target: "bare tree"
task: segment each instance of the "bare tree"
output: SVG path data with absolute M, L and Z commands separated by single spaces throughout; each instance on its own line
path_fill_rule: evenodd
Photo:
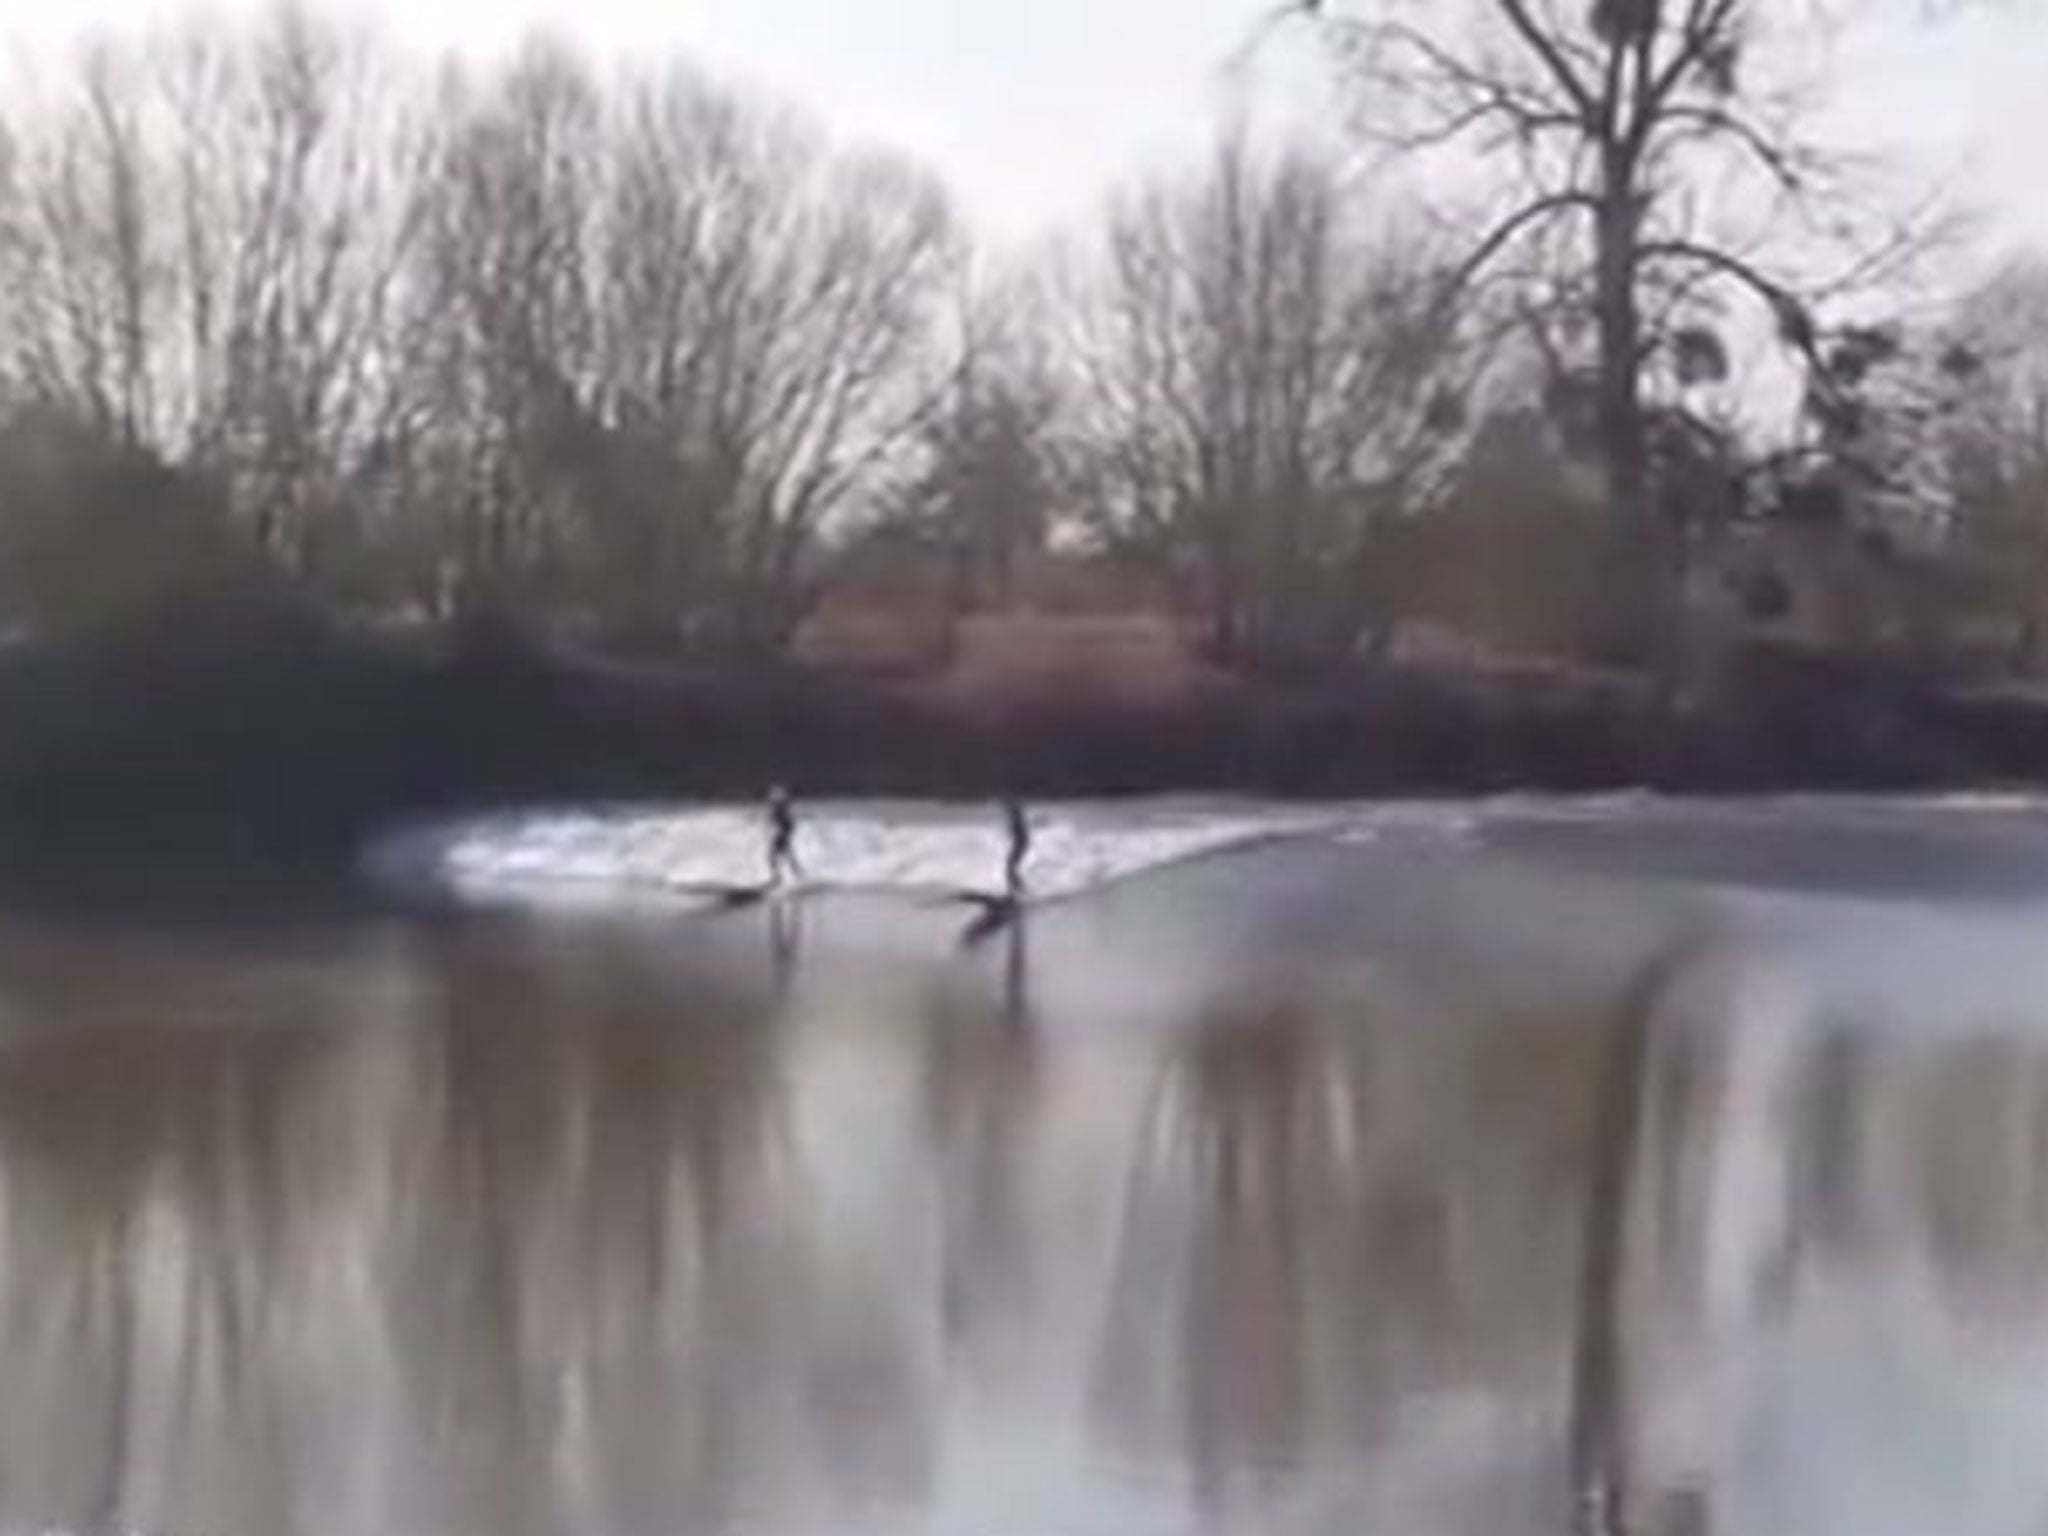
M 1922 453 L 1946 517 L 1949 548 L 1979 575 L 1988 589 L 1973 595 L 2013 628 L 2013 664 L 2028 670 L 2038 668 L 2048 636 L 2048 265 L 2031 258 L 2011 264 L 1963 297 L 1949 323 L 1918 360 L 1923 393 L 1934 395 L 1933 433 L 1923 435 Z
M 60 101 L 13 122 L 4 244 L 9 377 L 16 394 L 61 406 L 132 445 L 165 437 L 152 344 L 168 295 L 152 239 L 161 235 L 160 181 L 151 171 L 138 59 L 102 45 L 82 57 L 76 78 Z
M 946 198 L 924 175 L 895 160 L 835 151 L 804 124 L 678 75 L 658 87 L 668 107 L 652 121 L 667 124 L 670 152 L 711 156 L 695 168 L 701 202 L 682 211 L 693 240 L 679 276 L 688 286 L 684 315 L 656 369 L 669 387 L 637 402 L 668 423 L 689 475 L 685 494 L 717 530 L 715 638 L 744 651 L 774 650 L 784 644 L 816 596 L 818 540 L 829 525 L 880 507 L 914 429 L 933 405 L 934 314 L 959 248 Z
M 833 522 L 880 503 L 883 485 L 931 398 L 932 319 L 958 245 L 946 200 L 923 175 L 895 161 L 836 150 L 805 122 L 676 67 L 628 91 L 604 256 L 608 395 L 601 423 L 643 456 L 651 449 L 671 466 L 665 516 L 705 540 L 691 565 L 709 639 L 748 652 L 772 651 L 784 644 L 814 600 L 819 536 Z M 648 514 L 619 505 L 613 521 Z
M 537 601 L 559 554 L 571 485 L 565 442 L 588 410 L 596 385 L 593 262 L 605 151 L 603 104 L 598 88 L 578 59 L 555 46 L 536 40 L 499 76 L 475 84 L 451 72 L 444 82 L 445 113 L 423 191 L 425 231 L 408 285 L 409 323 L 424 341 L 406 357 L 418 418 L 408 438 L 426 503 L 440 521 L 449 600 L 458 608 L 500 610 Z
M 1675 624 L 1685 579 L 1685 538 L 1662 498 L 1644 380 L 1659 354 L 1711 333 L 1719 290 L 1747 290 L 1821 390 L 1829 384 L 1813 305 L 1853 277 L 1866 277 L 1912 242 L 1908 235 L 1866 227 L 1847 266 L 1824 280 L 1790 260 L 1801 246 L 1840 250 L 1839 227 L 1853 198 L 1847 164 L 1808 136 L 1815 91 L 1792 64 L 1841 21 L 1845 6 L 1764 4 L 1759 0 L 1478 0 L 1424 6 L 1404 0 L 1355 0 L 1347 5 L 1304 0 L 1303 10 L 1323 13 L 1331 46 L 1357 82 L 1362 126 L 1380 143 L 1402 153 L 1446 156 L 1499 173 L 1506 202 L 1457 267 L 1455 287 L 1497 279 L 1526 302 L 1535 295 L 1567 317 L 1561 351 L 1574 354 L 1573 327 L 1591 333 L 1584 377 L 1613 505 L 1664 545 L 1658 610 Z M 1775 237 L 1780 264 L 1769 264 L 1760 244 Z M 1677 633 L 1666 634 L 1665 664 L 1674 664 Z M 1703 364 L 1712 354 L 1702 339 L 1690 355 Z
M 398 408 L 398 285 L 419 231 L 416 195 L 424 132 L 408 70 L 370 41 L 285 9 L 274 13 L 230 60 L 226 92 L 210 93 L 205 42 L 194 40 L 165 67 L 175 72 L 177 241 L 194 410 L 190 456 L 198 467 L 225 477 L 260 547 L 302 580 L 322 582 L 330 562 L 359 540 L 360 486 Z
M 217 480 L 254 542 L 282 568 L 307 577 L 378 416 L 388 405 L 388 310 L 407 233 L 408 96 L 396 64 L 369 41 L 284 7 L 247 34 L 229 38 L 199 28 L 91 50 L 59 98 L 16 119 L 15 179 L 3 230 L 11 381 L 19 394 L 101 424 L 123 441 Z
M 455 441 L 448 480 L 477 501 L 463 563 L 473 570 L 546 567 L 613 628 L 764 653 L 783 645 L 813 599 L 819 534 L 878 490 L 929 398 L 930 313 L 956 242 L 944 199 L 924 177 L 893 162 L 836 151 L 803 122 L 675 66 L 602 90 L 572 57 L 541 45 L 464 107 L 447 144 L 425 301 L 448 331 L 430 374 Z
M 1021 563 L 1044 548 L 1067 502 L 1066 444 L 1071 392 L 1054 353 L 1042 292 L 1037 284 L 1013 277 L 970 285 L 962 294 L 955 359 L 942 395 L 919 434 L 917 471 L 892 511 L 890 531 L 937 557 L 943 565 L 949 603 L 955 614 L 1012 600 Z
M 1452 359 L 1419 263 L 1365 236 L 1333 165 L 1299 149 L 1269 156 L 1232 134 L 1200 176 L 1154 182 L 1122 200 L 1110 217 L 1102 274 L 1088 302 L 1079 353 L 1086 382 L 1084 434 L 1096 517 L 1111 539 L 1162 574 L 1175 598 L 1199 616 L 1214 650 L 1232 656 L 1346 649 L 1373 621 L 1375 535 L 1388 521 L 1413 511 L 1429 489 L 1456 413 L 1431 385 Z

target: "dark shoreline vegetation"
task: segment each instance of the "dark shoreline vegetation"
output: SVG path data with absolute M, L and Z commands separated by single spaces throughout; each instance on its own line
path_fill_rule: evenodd
M 294 618 L 211 627 L 190 620 L 89 645 L 15 649 L 0 664 L 0 874 L 15 880 L 153 882 L 344 876 L 378 834 L 420 818 L 549 803 L 755 797 L 772 781 L 809 796 L 979 798 L 1009 791 L 1046 798 L 1185 792 L 1314 799 L 1653 788 L 1676 793 L 1933 790 L 2048 779 L 2048 704 L 1970 693 L 1907 667 L 1758 645 L 1741 658 L 1716 705 L 1660 718 L 1644 688 L 1561 669 L 1540 680 L 1449 667 L 1383 666 L 1284 678 L 1229 678 L 1143 703 L 1074 687 L 974 700 L 935 686 L 931 674 L 818 667 L 631 665 L 581 658 L 493 627 L 442 639 L 362 637 Z

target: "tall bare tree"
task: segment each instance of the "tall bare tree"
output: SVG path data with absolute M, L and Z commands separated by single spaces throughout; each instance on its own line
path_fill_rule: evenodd
M 170 174 L 179 215 L 174 230 L 194 409 L 190 454 L 197 467 L 225 478 L 260 547 L 305 580 L 318 582 L 363 539 L 359 486 L 399 407 L 399 285 L 420 233 L 416 192 L 426 141 L 413 72 L 370 39 L 287 8 L 275 12 L 228 57 L 218 91 L 204 36 L 194 36 L 164 62 L 178 131 Z
M 1041 286 L 1017 275 L 971 282 L 962 292 L 955 358 L 942 396 L 919 435 L 917 468 L 890 520 L 889 530 L 942 563 L 950 607 L 955 614 L 1012 600 L 1023 562 L 1044 550 L 1058 520 L 1068 511 L 1068 443 L 1072 391 L 1059 363 Z
M 957 241 L 945 200 L 924 176 L 893 161 L 839 151 L 801 120 L 677 67 L 628 78 L 606 91 L 571 57 L 543 47 L 480 91 L 449 139 L 428 303 L 450 329 L 438 376 L 448 412 L 472 447 L 455 458 L 453 480 L 482 498 L 471 564 L 501 565 L 514 547 L 545 563 L 620 627 L 758 652 L 786 642 L 813 597 L 819 534 L 877 491 L 929 398 L 930 318 Z
M 1834 248 L 1850 187 L 1844 162 L 1810 136 L 1814 81 L 1796 78 L 1797 65 L 1852 7 L 1739 0 L 1458 0 L 1423 5 L 1404 0 L 1303 0 L 1356 82 L 1361 124 L 1382 145 L 1498 175 L 1503 206 L 1457 268 L 1459 287 L 1490 278 L 1555 305 L 1591 336 L 1583 371 L 1613 505 L 1664 544 L 1658 609 L 1675 623 L 1685 580 L 1685 539 L 1659 488 L 1645 378 L 1659 355 L 1708 334 L 1719 290 L 1747 290 L 1820 390 L 1830 386 L 1813 305 L 1829 288 L 1899 250 L 1896 231 L 1857 241 L 1849 267 L 1817 281 L 1801 248 Z M 1775 265 L 1758 236 L 1777 237 Z M 1699 341 L 1692 360 L 1711 359 Z
M 407 238 L 412 128 L 405 72 L 369 40 L 286 6 L 239 35 L 198 27 L 91 50 L 51 99 L 25 108 L 13 123 L 14 175 L 0 227 L 10 382 L 18 395 L 98 424 L 121 440 L 215 479 L 254 543 L 284 569 L 310 577 L 343 503 L 350 476 L 390 404 L 389 311 Z
M 551 44 L 535 40 L 498 76 L 472 82 L 450 71 L 424 197 L 426 229 L 408 283 L 409 321 L 424 341 L 406 356 L 416 415 L 406 442 L 420 480 L 419 493 L 437 521 L 449 600 L 459 607 L 499 610 L 538 601 L 551 569 L 559 565 L 567 504 L 574 493 L 565 445 L 589 410 L 597 382 L 593 267 L 606 154 L 604 107 L 598 87 L 578 58 Z
M 1083 423 L 1095 515 L 1112 540 L 1162 573 L 1176 598 L 1199 617 L 1216 652 L 1236 656 L 1345 649 L 1374 622 L 1375 533 L 1427 495 L 1447 438 L 1446 401 L 1431 386 L 1452 361 L 1420 264 L 1366 234 L 1334 165 L 1304 150 L 1266 154 L 1237 133 L 1224 138 L 1205 172 L 1142 186 L 1111 212 L 1101 273 L 1088 299 L 1078 352 L 1086 386 Z
M 1945 330 L 1918 361 L 1923 393 L 1933 393 L 1935 430 L 1922 455 L 1946 520 L 1949 549 L 1980 576 L 1986 588 L 1975 594 L 1981 606 L 2012 626 L 2014 666 L 2037 671 L 2048 643 L 2048 266 L 2036 258 L 2010 264 L 1963 297 Z
M 946 198 L 923 174 L 896 160 L 837 149 L 799 118 L 674 68 L 630 92 L 606 261 L 613 426 L 632 434 L 654 434 L 677 471 L 670 515 L 709 524 L 714 602 L 705 617 L 716 641 L 748 652 L 783 645 L 816 597 L 818 539 L 830 524 L 878 507 L 912 430 L 932 404 L 934 320 L 959 243 Z
M 170 300 L 160 255 L 165 221 L 162 179 L 153 174 L 141 60 L 132 52 L 101 46 L 82 56 L 70 89 L 12 122 L 4 249 L 9 381 L 16 393 L 61 406 L 132 444 L 169 437 L 171 403 L 160 398 L 155 343 Z

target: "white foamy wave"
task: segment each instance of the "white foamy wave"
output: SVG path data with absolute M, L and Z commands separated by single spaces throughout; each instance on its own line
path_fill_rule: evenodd
M 764 883 L 768 873 L 763 815 L 755 808 L 722 807 L 669 812 L 568 812 L 490 818 L 414 835 L 383 851 L 380 867 L 470 898 L 579 902 L 643 899 L 689 902 Z M 802 813 L 796 848 L 806 888 L 931 894 L 1001 888 L 1006 840 L 994 815 L 941 809 L 816 806 Z M 1269 811 L 1094 806 L 1035 811 L 1027 884 L 1035 897 L 1052 898 L 1077 894 L 1132 875 L 1255 839 L 1314 831 L 1331 818 Z
M 2048 813 L 2048 797 L 2035 790 L 2012 789 L 1956 792 L 1929 796 L 1924 803 L 1931 809 L 1997 815 L 2036 815 Z

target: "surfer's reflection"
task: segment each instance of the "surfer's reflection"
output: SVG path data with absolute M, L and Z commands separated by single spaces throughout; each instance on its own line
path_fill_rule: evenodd
M 771 991 L 779 1000 L 789 991 L 801 961 L 804 922 L 803 907 L 800 902 L 773 901 L 767 905 L 767 930 L 769 949 Z
M 1036 1331 L 1045 1326 L 1043 1285 L 1051 1268 L 1043 1249 L 1044 1138 L 1053 1082 L 1047 1037 L 1034 1027 L 1026 944 L 1021 926 L 1006 933 L 1000 965 L 992 963 L 966 987 L 934 989 L 921 1019 L 919 1052 L 925 1125 L 936 1191 L 939 1321 L 946 1357 L 952 1366 L 976 1381 L 999 1380 L 1008 1360 L 1040 1349 Z
M 1004 973 L 1001 977 L 1001 994 L 997 1000 L 1004 1028 L 1013 1033 L 1031 1029 L 1035 1019 L 1030 996 L 1030 928 L 1021 922 L 1013 922 L 1001 931 L 1001 940 L 1004 944 Z
M 1029 988 L 1028 926 L 1018 920 L 1010 925 L 1006 933 L 1002 1003 L 1002 1015 L 1005 1026 L 1013 1032 L 1031 1028 L 1033 1017 Z

